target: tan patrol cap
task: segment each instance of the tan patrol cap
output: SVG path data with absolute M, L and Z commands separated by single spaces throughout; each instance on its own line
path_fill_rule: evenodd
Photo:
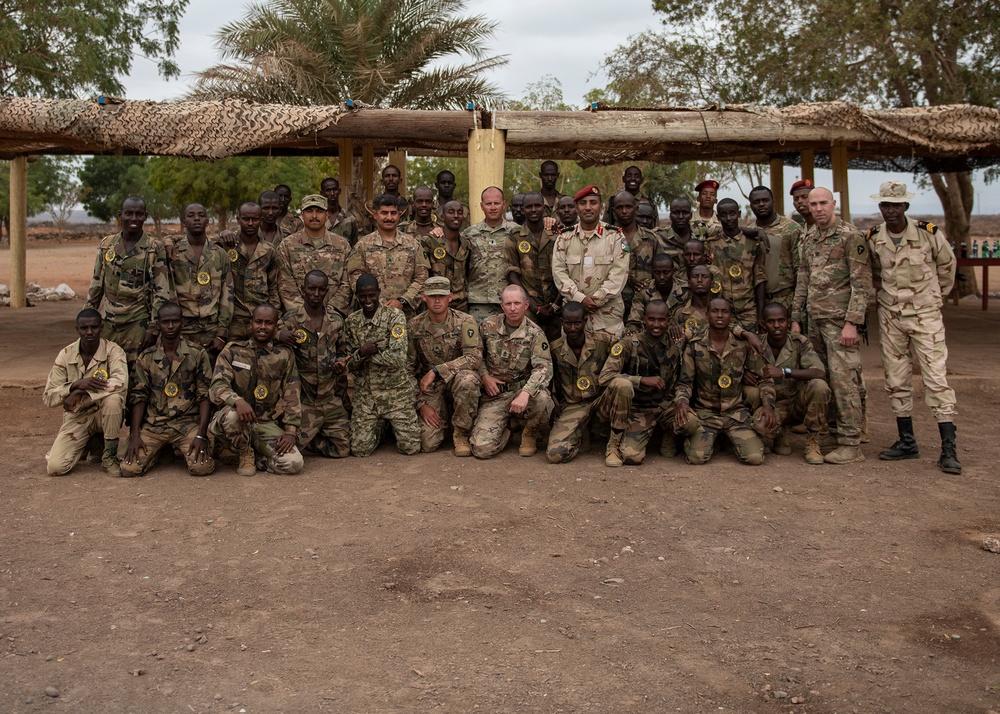
M 323 210 L 328 210 L 328 201 L 324 196 L 316 194 L 310 194 L 303 197 L 300 206 L 300 211 L 303 211 L 308 208 L 313 207 L 317 207 Z
M 450 280 L 443 276 L 434 276 L 426 279 L 423 286 L 423 291 L 425 296 L 446 296 L 452 293 Z

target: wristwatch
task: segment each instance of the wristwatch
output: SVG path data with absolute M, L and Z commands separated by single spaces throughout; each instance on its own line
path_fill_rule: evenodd
M 792 377 L 791 376 L 791 372 L 792 372 L 791 368 L 786 367 L 782 369 L 783 377 L 787 379 Z

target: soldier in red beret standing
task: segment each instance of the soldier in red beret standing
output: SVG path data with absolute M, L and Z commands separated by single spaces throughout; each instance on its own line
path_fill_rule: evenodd
M 705 179 L 696 185 L 698 210 L 691 222 L 693 228 L 707 230 L 711 228 L 720 229 L 720 225 L 716 214 L 715 207 L 717 200 L 717 193 L 719 186 L 719 182 L 711 179 Z

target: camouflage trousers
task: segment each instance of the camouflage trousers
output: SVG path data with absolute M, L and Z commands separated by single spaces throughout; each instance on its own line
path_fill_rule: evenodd
M 791 314 L 792 305 L 794 298 L 795 288 L 787 288 L 766 294 L 765 304 L 776 303 L 783 305 Z
M 775 415 L 779 423 L 778 428 L 772 431 L 765 430 L 762 423 L 755 422 L 755 428 L 762 437 L 775 438 L 782 427 L 803 423 L 810 432 L 819 432 L 826 424 L 828 407 L 831 397 L 831 391 L 827 381 L 820 379 L 814 379 L 807 382 L 798 382 L 798 388 L 794 396 L 790 398 L 777 400 L 775 406 Z M 755 387 L 744 387 L 744 397 L 752 410 L 758 410 L 761 405 L 759 390 Z
M 615 421 L 612 425 L 613 429 L 622 430 L 626 429 L 630 398 L 620 392 L 607 389 L 596 398 L 585 402 L 568 403 L 563 406 L 550 431 L 547 449 L 547 457 L 550 463 L 566 463 L 576 457 L 592 419 L 610 421 L 615 415 Z
M 844 322 L 811 318 L 809 324 L 809 337 L 815 350 L 825 366 L 832 394 L 831 406 L 836 410 L 838 441 L 841 445 L 859 446 L 860 435 L 864 420 L 863 383 L 860 346 L 847 347 L 840 345 L 840 337 Z
M 442 421 L 442 427 L 436 428 L 429 425 L 421 419 L 421 452 L 428 453 L 435 451 L 443 442 L 450 415 L 451 426 L 470 432 L 477 416 L 481 384 L 478 374 L 470 370 L 460 370 L 446 383 L 438 379 L 432 384 L 430 392 L 422 395 L 425 404 L 435 409 Z M 449 410 L 449 402 L 454 406 Z
M 354 456 L 362 457 L 370 455 L 381 441 L 387 422 L 392 425 L 398 451 L 405 455 L 417 454 L 420 450 L 420 427 L 415 407 L 415 400 L 413 390 L 409 383 L 374 386 L 369 386 L 358 379 L 352 399 L 352 410 L 350 432 L 351 450 Z
M 758 412 L 752 417 L 747 409 L 741 408 L 724 415 L 706 410 L 696 409 L 696 415 L 685 424 L 677 424 L 678 431 L 686 433 L 685 453 L 688 464 L 701 465 L 707 463 L 712 456 L 716 439 L 721 434 L 725 434 L 733 445 L 736 455 L 741 462 L 752 465 L 762 464 L 764 457 L 764 446 L 757 429 L 763 430 L 763 423 Z
M 64 412 L 63 420 L 54 442 L 46 456 L 48 476 L 62 476 L 70 472 L 83 454 L 89 439 L 94 434 L 103 433 L 105 441 L 119 439 L 125 402 L 125 394 L 116 393 L 104 397 L 96 405 L 92 404 L 75 412 L 69 413 Z
M 168 427 L 161 431 L 154 431 L 146 427 L 142 428 L 140 437 L 146 448 L 139 452 L 138 460 L 130 464 L 121 459 L 120 466 L 122 475 L 126 477 L 137 477 L 143 475 L 156 461 L 158 455 L 162 448 L 172 446 L 181 453 L 186 462 L 188 472 L 194 476 L 206 476 L 214 473 L 215 465 L 210 444 L 205 443 L 207 459 L 199 463 L 195 457 L 189 454 L 192 443 L 197 443 L 195 438 L 198 434 L 198 423 L 182 425 L 180 429 Z M 120 455 L 124 458 L 124 452 Z
M 301 424 L 298 434 L 298 447 L 302 450 L 309 449 L 327 457 L 336 458 L 348 457 L 351 453 L 350 434 L 350 416 L 341 398 L 332 394 L 324 397 L 321 404 L 311 404 L 303 400 L 301 406 Z
M 485 459 L 491 458 L 503 450 L 510 438 L 510 405 L 520 392 L 502 392 L 494 398 L 483 393 L 480 399 L 478 413 L 471 433 L 470 442 L 472 453 L 476 458 Z M 531 429 L 538 433 L 545 433 L 554 404 L 547 389 L 540 389 L 536 395 L 531 397 L 525 410 L 521 416 L 525 421 L 525 429 Z
M 478 326 L 484 320 L 490 317 L 501 313 L 501 308 L 500 304 L 486 303 L 469 303 L 466 312 L 476 320 Z
M 889 396 L 891 409 L 896 417 L 907 417 L 912 415 L 912 385 L 911 350 L 917 361 L 925 389 L 925 402 L 930 407 L 937 423 L 953 422 L 957 413 L 956 396 L 954 390 L 949 387 L 946 374 L 947 350 L 943 320 L 939 311 L 907 317 L 892 314 L 880 307 L 878 311 L 880 331 L 880 346 L 885 375 L 885 389 Z
M 120 346 L 125 353 L 130 373 L 138 356 L 147 328 L 143 321 L 137 321 L 116 325 L 106 319 L 102 325 L 102 337 Z
M 302 455 L 296 447 L 280 457 L 275 450 L 275 441 L 285 433 L 283 428 L 275 422 L 264 422 L 260 421 L 249 423 L 242 422 L 235 408 L 230 406 L 223 406 L 214 416 L 209 426 L 209 433 L 216 438 L 216 452 L 227 448 L 238 453 L 251 446 L 257 455 L 258 468 L 275 474 L 298 474 L 302 469 L 304 464 Z
M 604 394 L 611 395 L 612 405 L 610 420 L 612 429 L 624 431 L 620 451 L 624 464 L 637 465 L 644 463 L 647 448 L 657 429 L 661 429 L 663 440 L 674 438 L 674 408 L 672 403 L 650 407 L 634 407 L 635 384 L 625 377 L 616 377 L 606 388 Z

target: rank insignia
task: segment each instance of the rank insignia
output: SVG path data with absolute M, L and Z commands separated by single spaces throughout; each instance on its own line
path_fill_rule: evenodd
M 587 391 L 591 386 L 591 381 L 586 377 L 580 377 L 576 383 L 577 388 L 581 391 Z
M 733 278 L 739 278 L 742 274 L 742 270 L 741 266 L 737 265 L 732 265 L 729 269 L 728 274 Z
M 113 248 L 109 248 L 104 255 L 104 260 L 109 263 L 114 261 L 117 256 L 116 252 Z
M 405 329 L 403 325 L 397 324 L 392 327 L 390 331 L 391 336 L 396 339 L 402 338 L 405 334 Z
M 293 331 L 292 335 L 294 340 L 298 344 L 302 344 L 306 341 L 308 336 L 306 331 L 300 328 Z
M 718 379 L 718 386 L 723 389 L 729 388 L 732 384 L 732 378 L 728 375 L 721 375 Z
M 446 255 L 446 250 L 442 247 L 436 247 L 433 252 L 433 257 L 438 260 L 444 259 Z
M 171 398 L 177 396 L 179 392 L 179 389 L 176 383 L 168 382 L 164 387 L 163 391 L 166 396 Z
M 108 371 L 104 369 L 99 368 L 94 371 L 92 377 L 103 380 L 108 380 L 109 376 Z
M 209 284 L 211 280 L 211 277 L 209 273 L 204 271 L 198 273 L 196 280 L 197 280 L 198 284 L 203 286 Z
M 616 357 L 620 356 L 623 352 L 623 345 L 619 342 L 612 346 L 610 353 L 612 356 Z
M 229 258 L 231 263 L 237 262 L 239 258 L 239 252 L 235 248 L 231 248 L 227 250 L 227 254 Z
M 260 385 L 255 388 L 254 393 L 254 397 L 258 400 L 263 400 L 267 397 L 268 393 L 266 386 Z
M 523 254 L 529 253 L 531 249 L 531 245 L 527 240 L 523 240 L 518 243 L 518 251 Z

